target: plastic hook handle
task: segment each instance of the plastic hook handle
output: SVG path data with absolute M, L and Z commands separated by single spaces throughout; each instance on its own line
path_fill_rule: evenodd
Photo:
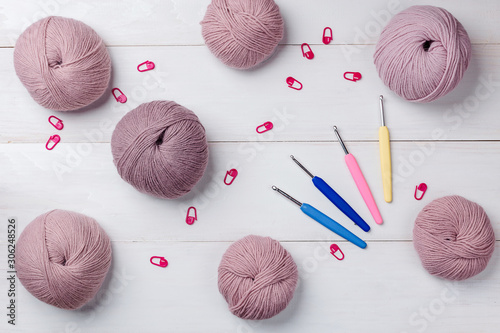
M 363 249 L 368 245 L 362 240 L 341 225 L 309 204 L 303 203 L 300 209 L 307 215 L 322 225 L 335 233 L 340 236 L 354 244 Z
M 382 224 L 383 222 L 382 218 L 379 211 L 369 187 L 355 158 L 352 154 L 346 154 L 345 157 L 345 161 L 352 176 L 368 208 L 374 219 L 377 224 Z
M 389 203 L 392 202 L 392 170 L 391 157 L 390 142 L 389 131 L 386 126 L 381 126 L 379 129 L 379 143 L 380 153 L 381 167 L 383 187 L 384 197 L 385 201 Z
M 314 185 L 340 210 L 365 232 L 368 232 L 370 229 L 369 225 L 363 220 L 351 206 L 320 177 L 315 176 L 312 180 Z

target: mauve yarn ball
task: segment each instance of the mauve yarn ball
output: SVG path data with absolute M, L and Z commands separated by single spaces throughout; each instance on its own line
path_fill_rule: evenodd
M 195 114 L 188 109 L 172 101 L 153 101 L 139 106 L 125 115 L 118 123 L 112 135 L 111 145 L 114 162 L 121 177 L 141 192 L 162 198 L 173 199 L 185 195 L 193 188 L 203 175 L 208 162 L 208 146 L 204 128 Z
M 80 109 L 91 104 L 104 94 L 109 84 L 111 72 L 111 60 L 103 41 L 93 29 L 78 20 L 67 18 L 52 16 L 36 21 L 24 31 L 17 40 L 14 51 L 14 64 L 16 73 L 34 100 L 43 107 L 58 111 L 68 111 Z
M 471 44 L 468 34 L 460 22 L 450 13 L 442 8 L 431 6 L 413 6 L 394 16 L 383 30 L 377 43 L 374 60 L 378 73 L 384 84 L 400 96 L 411 102 L 430 102 L 445 95 L 455 88 L 462 78 L 469 64 L 471 56 Z
M 265 319 L 273 317 L 286 308 L 293 297 L 298 281 L 298 272 L 296 264 L 287 250 L 277 241 L 271 238 L 253 235 L 249 235 L 232 244 L 224 254 L 218 269 L 218 289 L 228 303 L 229 309 L 234 315 L 244 319 Z
M 78 213 L 61 210 L 54 210 L 37 217 L 22 231 L 16 246 L 16 268 L 19 279 L 23 286 L 34 296 L 44 302 L 63 309 L 76 309 L 81 307 L 93 298 L 101 286 L 106 276 L 112 260 L 111 242 L 107 235 L 94 219 Z
M 413 234 L 414 245 L 424 267 L 430 274 L 451 280 L 462 280 L 472 277 L 485 269 L 493 253 L 495 244 L 495 235 L 489 218 L 481 206 L 462 197 L 454 195 L 437 199 L 425 206 L 416 219 Z
M 257 65 L 271 56 L 283 36 L 284 22 L 277 5 L 273 0 L 212 0 L 201 23 L 203 37 L 210 51 L 226 65 L 238 69 L 248 69 Z

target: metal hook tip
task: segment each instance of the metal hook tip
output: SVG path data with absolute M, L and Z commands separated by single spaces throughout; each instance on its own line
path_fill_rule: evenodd
M 291 158 L 294 159 L 294 155 L 290 155 Z
M 275 192 L 276 191 L 279 189 L 277 187 L 273 185 L 272 188 Z
M 383 100 L 383 95 L 380 95 L 379 98 L 381 100 Z
M 337 126 L 334 125 L 333 128 L 336 132 L 337 129 Z

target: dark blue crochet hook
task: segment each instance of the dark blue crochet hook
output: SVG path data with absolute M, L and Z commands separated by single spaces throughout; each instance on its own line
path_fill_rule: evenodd
M 320 192 L 324 195 L 340 210 L 365 232 L 368 232 L 370 229 L 369 225 L 364 221 L 350 205 L 321 178 L 310 173 L 300 162 L 295 159 L 293 155 L 290 155 L 293 161 L 301 168 L 312 178 L 312 182 Z

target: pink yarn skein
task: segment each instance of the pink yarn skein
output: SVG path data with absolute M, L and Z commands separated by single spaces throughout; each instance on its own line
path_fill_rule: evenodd
M 173 199 L 187 194 L 202 177 L 207 166 L 209 153 L 205 130 L 197 116 L 190 110 L 172 101 L 155 101 L 142 104 L 125 115 L 118 123 L 112 135 L 111 146 L 114 162 L 121 177 L 141 192 L 162 198 Z
M 210 51 L 226 65 L 238 69 L 246 69 L 254 67 L 271 56 L 283 36 L 284 24 L 279 8 L 273 0 L 212 0 L 201 23 L 203 37 Z
M 95 220 L 87 216 L 73 212 L 61 210 L 54 210 L 37 217 L 22 232 L 16 245 L 16 268 L 19 279 L 25 288 L 34 296 L 44 302 L 63 309 L 76 309 L 81 307 L 93 298 L 101 286 L 106 276 L 112 260 L 111 242 L 108 236 Z
M 280 243 L 272 238 L 250 235 L 232 244 L 224 254 L 218 269 L 218 286 L 220 292 L 228 303 L 230 311 L 235 315 L 244 319 L 265 319 L 270 318 L 284 310 L 293 297 L 298 279 L 298 272 L 296 264 L 290 254 L 282 247 Z
M 493 253 L 495 245 L 495 235 L 489 218 L 481 206 L 462 197 L 454 195 L 437 199 L 425 206 L 416 219 L 413 234 L 414 245 L 424 267 L 430 274 L 451 280 L 462 280 L 472 277 L 485 269 Z
M 412 102 L 428 102 L 438 99 L 453 90 L 459 83 L 468 67 L 471 56 L 471 44 L 468 34 L 460 22 L 450 13 L 444 9 L 432 6 L 413 6 L 394 16 L 381 33 L 374 56 L 374 62 L 380 77 L 386 86 L 403 98 Z
M 14 64 L 17 75 L 32 97 L 37 103 L 46 108 L 58 111 L 67 111 L 76 110 L 89 105 L 101 97 L 108 87 L 111 74 L 111 60 L 103 41 L 95 31 L 84 23 L 74 19 L 51 16 L 35 22 L 24 31 L 16 42 L 14 53 Z

